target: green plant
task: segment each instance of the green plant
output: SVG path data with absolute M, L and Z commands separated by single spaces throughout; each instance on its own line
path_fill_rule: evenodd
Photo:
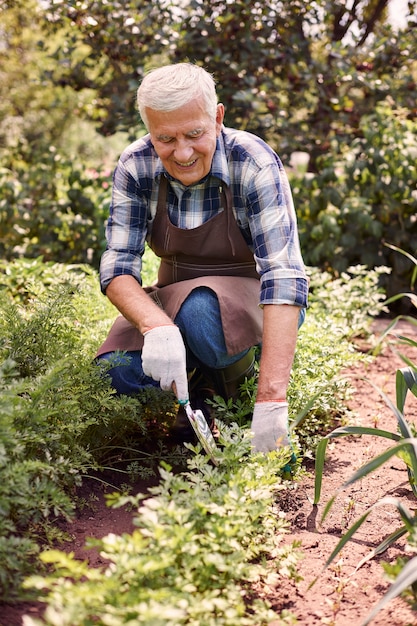
M 345 405 L 351 392 L 350 382 L 340 373 L 343 369 L 360 360 L 367 360 L 368 356 L 355 350 L 354 338 L 370 336 L 371 316 L 381 312 L 384 295 L 378 284 L 380 275 L 388 270 L 382 267 L 371 271 L 362 266 L 351 267 L 336 280 L 328 273 L 310 267 L 310 306 L 307 312 L 305 321 L 299 332 L 294 365 L 289 388 L 290 408 L 295 436 L 305 456 L 312 457 L 321 437 L 338 423 L 344 423 L 349 419 L 349 412 Z
M 127 504 L 139 509 L 135 524 L 138 528 L 130 535 L 111 535 L 89 544 L 99 548 L 111 564 L 101 570 L 77 562 L 73 557 L 54 551 L 43 554 L 42 559 L 55 569 L 50 576 L 30 578 L 26 586 L 48 591 L 45 624 L 54 624 L 57 618 L 62 626 L 82 626 L 97 620 L 117 626 L 133 622 L 137 624 L 214 626 L 243 624 L 266 624 L 276 616 L 265 602 L 254 598 L 250 590 L 250 583 L 266 584 L 267 576 L 275 572 L 277 577 L 297 579 L 298 544 L 282 545 L 288 524 L 276 505 L 277 495 L 286 487 L 279 475 L 291 452 L 285 449 L 266 455 L 249 456 L 250 439 L 247 432 L 236 425 L 228 426 L 220 424 L 222 449 L 218 468 L 208 464 L 200 446 L 190 447 L 195 453 L 188 461 L 188 471 L 173 473 L 171 467 L 163 463 L 160 470 L 161 478 L 159 485 L 151 489 L 151 498 L 142 495 L 111 498 L 112 505 L 121 506 Z M 40 623 L 31 619 L 28 624 Z
M 404 416 L 405 403 L 408 392 L 417 397 L 417 365 L 401 354 L 408 367 L 396 370 L 396 405 L 381 391 L 377 390 L 396 417 L 399 432 L 391 432 L 375 428 L 356 426 L 346 426 L 335 430 L 329 434 L 319 443 L 316 453 L 316 471 L 314 504 L 318 504 L 320 499 L 325 453 L 328 441 L 342 436 L 355 435 L 370 435 L 384 438 L 396 443 L 358 469 L 339 489 L 326 505 L 323 515 L 323 520 L 327 516 L 338 494 L 343 489 L 373 472 L 395 455 L 406 464 L 410 486 L 415 497 L 417 498 L 417 432 L 414 423 L 408 423 Z M 330 565 L 346 544 L 366 520 L 371 512 L 378 507 L 388 505 L 395 506 L 403 522 L 402 526 L 387 537 L 366 557 L 361 562 L 358 567 L 374 556 L 384 551 L 400 537 L 406 534 L 411 551 L 415 552 L 417 545 L 417 518 L 398 498 L 384 497 L 367 510 L 349 529 L 338 543 L 326 562 L 325 567 Z M 411 599 L 412 607 L 416 607 L 417 563 L 417 556 L 406 561 L 400 558 L 394 566 L 384 565 L 391 577 L 397 576 L 389 590 L 365 620 L 363 626 L 367 625 L 383 607 L 387 602 L 401 593 Z M 417 341 L 400 336 L 400 341 L 417 348 Z M 400 294 L 398 297 L 409 295 L 415 306 L 417 302 L 414 294 Z M 417 259 L 398 249 L 394 248 L 412 259 L 417 270 Z M 397 318 L 389 326 L 390 330 L 402 318 Z M 407 318 L 412 323 L 417 325 L 415 318 Z M 412 275 L 414 282 L 416 273 Z
M 113 310 L 99 293 L 97 275 L 89 270 L 59 267 L 36 260 L 29 263 L 17 262 L 4 270 L 4 288 L 0 293 L 0 526 L 3 541 L 0 546 L 0 597 L 4 600 L 16 598 L 21 592 L 21 579 L 36 567 L 38 553 L 41 545 L 50 543 L 55 536 L 56 522 L 60 517 L 71 518 L 75 507 L 75 490 L 81 483 L 82 477 L 110 463 L 123 475 L 131 471 L 125 466 L 136 459 L 150 471 L 158 459 L 157 451 L 146 452 L 146 444 L 153 422 L 162 414 L 166 417 L 173 400 L 165 396 L 165 404 L 161 399 L 161 394 L 145 394 L 140 398 L 116 397 L 107 377 L 93 362 L 94 352 L 109 324 L 108 316 Z M 45 267 L 45 284 L 42 284 L 42 267 Z M 14 546 L 13 555 L 7 552 L 7 546 Z M 95 303 L 91 298 L 92 292 L 98 295 Z
M 299 219 L 301 244 L 307 263 L 328 270 L 336 276 L 352 265 L 361 264 L 371 268 L 384 265 L 392 269 L 390 276 L 380 276 L 389 296 L 403 292 L 409 283 L 413 267 L 408 258 L 394 254 L 382 244 L 387 241 L 403 249 L 415 250 L 417 246 L 417 225 L 415 218 L 417 207 L 417 198 L 415 192 L 417 182 L 416 151 L 416 120 L 410 118 L 408 110 L 397 108 L 390 98 L 376 106 L 375 110 L 361 119 L 358 135 L 348 143 L 343 139 L 333 138 L 331 151 L 319 159 L 317 173 L 313 174 L 309 172 L 301 179 L 294 178 L 293 185 Z M 409 308 L 407 300 L 401 299 L 402 306 Z M 395 309 L 395 300 L 389 305 Z
M 74 263 L 90 263 L 96 268 L 104 248 L 104 224 L 109 195 L 110 171 L 99 172 L 88 168 L 74 158 L 59 154 L 54 146 L 41 150 L 31 144 L 9 149 L 7 158 L 0 159 L 0 248 L 3 257 L 9 260 L 22 256 L 33 258 L 41 256 L 46 260 Z
M 176 409 L 173 396 L 156 389 L 148 389 L 136 397 L 116 396 L 106 375 L 93 362 L 94 355 L 118 312 L 100 292 L 97 272 L 86 266 L 61 265 L 39 259 L 0 264 L 0 298 L 2 315 L 0 319 L 0 521 L 3 537 L 16 547 L 14 558 L 0 553 L 0 580 L 6 581 L 1 591 L 3 599 L 20 596 L 22 578 L 39 565 L 37 553 L 55 537 L 57 518 L 72 515 L 76 501 L 76 490 L 85 474 L 103 482 L 110 480 L 104 470 L 111 470 L 111 483 L 117 488 L 138 476 L 150 475 L 164 459 L 180 470 L 191 453 L 183 448 L 169 446 L 165 437 Z M 311 270 L 312 302 L 300 334 L 298 352 L 290 385 L 291 427 L 299 458 L 292 471 L 297 477 L 303 456 L 312 456 L 319 437 L 336 420 L 343 422 L 348 415 L 343 403 L 349 391 L 346 380 L 339 376 L 340 370 L 364 356 L 354 350 L 348 338 L 365 332 L 369 306 L 364 292 L 376 308 L 377 272 L 366 273 L 362 268 L 335 281 L 330 277 Z M 230 437 L 237 446 L 240 434 L 247 431 L 257 385 L 256 376 L 242 385 L 240 397 L 233 403 L 215 402 L 218 420 L 228 424 L 222 436 Z M 148 249 L 144 263 L 147 284 L 154 282 L 159 262 Z M 243 467 L 247 461 L 241 449 L 234 462 Z M 287 474 L 279 469 L 279 477 L 286 479 Z M 361 290 L 361 274 L 366 278 Z
M 364 266 L 350 268 L 337 279 L 310 267 L 311 291 L 310 304 L 305 321 L 299 333 L 295 358 L 288 393 L 290 400 L 290 424 L 294 442 L 305 457 L 312 457 L 315 449 L 324 432 L 334 427 L 335 422 L 342 423 L 348 420 L 349 412 L 346 406 L 351 390 L 349 380 L 340 374 L 341 370 L 361 360 L 370 358 L 354 349 L 353 339 L 370 335 L 371 316 L 382 311 L 383 290 L 378 286 L 379 276 L 386 272 L 388 268 L 378 268 L 370 272 Z M 257 390 L 257 374 L 241 386 L 239 398 L 226 400 L 216 396 L 212 402 L 218 417 L 227 423 L 236 422 L 244 426 L 250 421 Z

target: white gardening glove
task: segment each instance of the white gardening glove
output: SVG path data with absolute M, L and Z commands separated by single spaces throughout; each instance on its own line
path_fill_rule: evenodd
M 255 402 L 251 428 L 254 434 L 252 442 L 254 448 L 254 452 L 268 452 L 276 449 L 279 447 L 289 445 L 288 430 L 288 402 Z
M 184 342 L 178 327 L 174 325 L 167 325 L 163 326 L 158 326 L 144 333 L 144 343 L 142 351 L 142 365 L 144 373 L 160 383 L 160 387 L 164 390 L 174 390 L 179 400 L 184 401 L 188 400 L 188 383 L 186 367 L 186 352 Z

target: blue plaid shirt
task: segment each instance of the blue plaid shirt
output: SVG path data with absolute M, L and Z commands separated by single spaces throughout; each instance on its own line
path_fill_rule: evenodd
M 308 283 L 299 245 L 296 217 L 289 183 L 280 159 L 264 141 L 249 133 L 224 127 L 218 139 L 210 173 L 202 180 L 188 188 L 168 175 L 174 194 L 168 194 L 168 212 L 172 223 L 179 228 L 190 229 L 201 225 L 222 210 L 219 199 L 219 188 L 223 183 L 231 187 L 234 216 L 245 240 L 253 253 L 261 280 L 260 304 L 294 304 L 301 307 L 307 307 Z M 153 147 L 148 134 L 126 148 L 120 158 L 114 174 L 111 207 L 106 230 L 107 248 L 102 257 L 100 271 L 101 285 L 103 292 L 114 277 L 127 274 L 132 275 L 141 283 L 142 256 L 151 231 L 156 211 L 160 177 L 165 171 Z

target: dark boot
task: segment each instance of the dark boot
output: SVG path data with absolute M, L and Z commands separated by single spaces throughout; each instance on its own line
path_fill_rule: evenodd
M 216 395 L 219 395 L 225 399 L 231 398 L 236 399 L 239 392 L 239 388 L 245 381 L 253 376 L 255 371 L 255 354 L 256 348 L 251 348 L 245 356 L 235 363 L 224 368 L 218 369 L 208 369 L 202 368 L 202 371 L 214 389 Z
M 232 398 L 237 399 L 240 385 L 253 376 L 255 371 L 255 348 L 251 348 L 245 356 L 235 363 L 225 368 L 213 369 L 202 366 L 193 370 L 189 379 L 190 401 L 191 406 L 194 410 L 201 409 L 214 436 L 217 430 L 213 414 L 213 408 L 207 401 L 218 395 L 225 399 Z M 174 441 L 178 443 L 187 442 L 196 443 L 197 439 L 183 407 L 180 407 L 174 424 L 171 429 L 171 435 Z
M 213 408 L 206 401 L 213 398 L 216 392 L 210 386 L 200 370 L 196 368 L 189 375 L 190 404 L 193 410 L 201 410 L 213 435 L 216 436 L 217 431 L 214 418 L 212 414 Z M 180 406 L 174 423 L 170 430 L 171 436 L 175 443 L 181 443 L 186 442 L 196 444 L 197 438 L 186 414 L 184 407 Z

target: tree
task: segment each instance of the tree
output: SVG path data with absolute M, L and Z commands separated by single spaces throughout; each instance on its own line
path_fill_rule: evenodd
M 192 0 L 189 4 L 174 56 L 177 61 L 187 58 L 206 66 L 218 78 L 221 97 L 226 105 L 226 122 L 236 124 L 264 137 L 287 159 L 293 150 L 306 150 L 310 155 L 310 166 L 314 170 L 317 156 L 328 151 L 333 137 L 343 137 L 348 141 L 359 133 L 360 118 L 374 109 L 376 103 L 386 97 L 387 93 L 394 92 L 398 104 L 409 109 L 411 115 L 416 115 L 416 76 L 417 66 L 413 53 L 415 42 L 412 32 L 395 33 L 386 21 L 389 0 L 355 0 L 351 3 L 322 0 L 311 2 L 296 0 L 292 2 L 243 0 L 231 3 L 226 0 Z M 409 3 L 409 26 L 417 26 L 415 1 Z
M 98 129 L 103 135 L 110 135 L 119 130 L 126 130 L 135 133 L 138 125 L 138 116 L 135 105 L 135 91 L 150 61 L 161 56 L 169 63 L 169 53 L 165 52 L 176 37 L 171 6 L 163 0 L 112 0 L 105 3 L 100 0 L 74 1 L 55 0 L 45 13 L 48 29 L 57 34 L 57 42 L 52 54 L 55 64 L 54 81 L 78 91 L 94 89 L 96 96 L 94 104 L 85 108 L 84 113 L 97 123 Z
M 398 104 L 416 115 L 416 62 L 412 53 L 415 44 L 412 27 L 417 25 L 415 0 L 409 2 L 408 28 L 396 33 L 386 21 L 389 0 L 354 0 L 350 2 L 325 0 L 262 1 L 258 0 L 190 0 L 181 4 L 160 0 L 150 3 L 145 0 L 115 0 L 104 3 L 97 0 L 67 2 L 55 0 L 45 14 L 48 26 L 61 34 L 53 56 L 55 60 L 54 81 L 79 90 L 95 88 L 96 94 L 95 107 L 89 107 L 88 115 L 98 123 L 100 132 L 110 134 L 119 129 L 128 130 L 133 136 L 139 123 L 135 103 L 135 91 L 145 71 L 156 64 L 189 60 L 205 66 L 217 78 L 220 97 L 226 106 L 226 123 L 250 130 L 268 140 L 286 160 L 292 151 L 302 149 L 310 153 L 310 166 L 314 170 L 317 156 L 327 152 L 332 138 L 336 136 L 349 140 L 358 133 L 362 115 L 370 112 L 389 92 L 394 92 Z
M 82 138 L 76 146 L 77 159 L 69 151 L 69 135 L 73 134 L 77 117 L 94 97 L 94 91 L 76 91 L 56 78 L 58 71 L 50 52 L 56 45 L 60 34 L 50 32 L 45 36 L 44 9 L 34 0 L 1 3 L 0 24 L 2 39 L 0 54 L 2 72 L 0 89 L 0 255 L 8 260 L 17 256 L 43 256 L 45 260 L 76 261 L 98 261 L 104 218 L 101 203 L 103 192 L 103 179 L 96 172 L 93 179 L 87 169 L 87 159 L 80 149 Z
M 216 77 L 220 99 L 226 104 L 226 124 L 242 127 L 268 140 L 288 166 L 292 152 L 302 150 L 309 154 L 309 174 L 315 174 L 316 194 L 322 196 L 314 211 L 304 210 L 305 194 L 296 198 L 302 219 L 317 220 L 335 205 L 329 199 L 335 187 L 344 188 L 348 199 L 350 190 L 333 179 L 329 189 L 327 176 L 351 143 L 368 145 L 366 121 L 389 96 L 412 123 L 417 117 L 417 62 L 414 55 L 417 0 L 408 2 L 408 26 L 397 33 L 386 21 L 389 0 L 265 0 L 190 0 L 186 2 L 134 0 L 52 0 L 40 3 L 34 0 L 0 1 L 3 44 L 0 54 L 4 69 L 0 107 L 0 139 L 6 149 L 1 156 L 0 210 L 1 214 L 0 242 L 6 250 L 11 234 L 15 250 L 22 254 L 62 255 L 65 260 L 85 259 L 83 248 L 86 237 L 97 261 L 102 243 L 102 234 L 87 237 L 93 229 L 98 230 L 103 220 L 103 181 L 99 175 L 94 184 L 86 178 L 84 156 L 88 145 L 79 124 L 85 119 L 107 138 L 122 129 L 132 139 L 143 131 L 136 109 L 135 94 L 140 79 L 149 68 L 168 62 L 191 61 L 203 65 Z M 317 224 L 308 222 L 300 230 L 308 235 L 304 246 L 307 252 L 318 244 L 309 236 Z M 69 137 L 75 144 L 75 161 L 68 150 Z M 401 212 L 401 206 L 390 205 L 393 211 Z M 98 148 L 97 134 L 90 144 Z M 349 228 L 342 219 L 340 229 Z M 319 203 L 330 201 L 323 209 Z M 346 198 L 340 198 L 339 210 Z

